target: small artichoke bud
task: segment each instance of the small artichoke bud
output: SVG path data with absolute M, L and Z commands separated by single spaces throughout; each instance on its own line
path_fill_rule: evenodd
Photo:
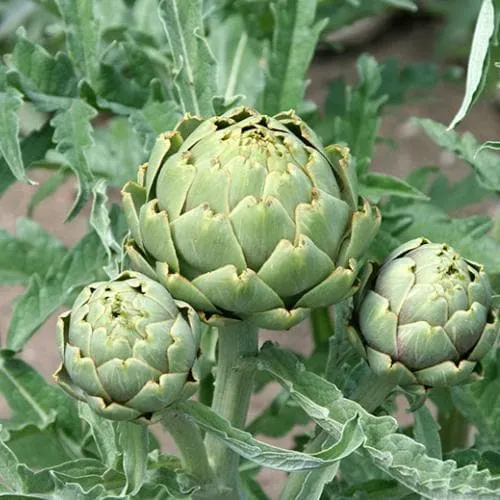
M 497 311 L 492 305 L 492 292 L 489 281 L 481 265 L 465 259 L 446 244 L 438 244 L 419 237 L 402 245 L 395 250 L 371 278 L 368 285 L 361 296 L 355 312 L 356 329 L 351 329 L 371 368 L 380 375 L 389 374 L 398 385 L 433 387 L 465 383 L 477 379 L 478 363 L 495 343 L 499 329 Z
M 139 169 L 138 182 L 130 182 L 123 188 L 123 201 L 131 236 L 126 248 L 132 267 L 161 282 L 175 298 L 189 302 L 207 322 L 217 325 L 243 320 L 264 328 L 287 329 L 304 319 L 311 308 L 326 307 L 354 294 L 358 286 L 358 275 L 364 263 L 366 251 L 378 230 L 380 214 L 358 195 L 355 170 L 347 148 L 335 145 L 323 148 L 313 131 L 292 111 L 270 117 L 245 107 L 238 107 L 222 115 L 203 120 L 186 114 L 173 130 L 160 135 L 147 163 Z
M 139 273 L 126 271 L 111 281 L 94 283 L 86 287 L 78 296 L 72 309 L 59 317 L 57 325 L 58 347 L 63 361 L 55 376 L 56 381 L 73 396 L 88 403 L 93 410 L 104 417 L 116 420 L 134 420 L 149 424 L 164 409 L 176 401 L 187 399 L 195 393 L 197 386 L 196 364 L 200 338 L 200 323 L 196 312 L 187 304 L 173 300 L 170 294 L 158 283 Z

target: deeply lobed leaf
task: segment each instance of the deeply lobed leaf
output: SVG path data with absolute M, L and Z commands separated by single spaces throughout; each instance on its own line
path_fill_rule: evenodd
M 325 430 L 337 437 L 342 425 L 356 413 L 360 415 L 360 422 L 365 435 L 365 440 L 362 449 L 369 456 L 376 466 L 408 488 L 428 498 L 444 498 L 452 496 L 471 495 L 477 498 L 490 498 L 500 494 L 500 478 L 492 476 L 487 470 L 479 471 L 473 465 L 460 468 L 452 460 L 442 461 L 427 456 L 424 447 L 405 435 L 397 433 L 397 423 L 392 417 L 378 417 L 371 415 L 356 403 L 343 397 L 341 393 L 334 385 L 307 370 L 291 355 L 271 345 L 261 351 L 258 362 L 261 368 L 268 371 L 284 386 L 303 409 Z

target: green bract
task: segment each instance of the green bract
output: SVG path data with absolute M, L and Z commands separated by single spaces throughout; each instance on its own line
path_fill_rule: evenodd
M 72 309 L 61 316 L 58 321 L 58 345 L 63 362 L 55 377 L 62 387 L 75 397 L 87 402 L 96 412 L 110 419 L 123 420 L 140 420 L 148 423 L 154 420 L 155 414 L 176 401 L 190 397 L 197 390 L 196 371 L 195 367 L 200 338 L 199 319 L 196 313 L 188 304 L 174 301 L 168 292 L 158 283 L 138 273 L 124 272 L 112 281 L 95 283 L 85 288 L 78 296 Z
M 407 242 L 400 246 L 389 256 L 371 281 L 371 285 L 361 300 L 357 312 L 358 333 L 363 345 L 364 353 L 372 369 L 379 374 L 390 374 L 399 385 L 443 386 L 466 382 L 474 379 L 478 362 L 495 343 L 499 328 L 496 310 L 492 308 L 492 293 L 488 279 L 481 265 L 464 259 L 446 244 L 437 244 L 421 238 Z
M 174 297 L 186 301 L 199 311 L 205 321 L 219 325 L 232 320 L 245 320 L 265 328 L 286 329 L 302 320 L 309 309 L 334 304 L 354 293 L 366 250 L 379 228 L 379 214 L 365 202 L 359 207 L 354 168 L 349 160 L 348 150 L 339 146 L 322 147 L 314 134 L 292 111 L 269 117 L 241 106 L 221 116 L 204 120 L 188 115 L 173 130 L 159 136 L 148 163 L 140 167 L 138 183 L 128 182 L 122 194 L 132 239 L 126 244 L 132 267 L 160 281 Z

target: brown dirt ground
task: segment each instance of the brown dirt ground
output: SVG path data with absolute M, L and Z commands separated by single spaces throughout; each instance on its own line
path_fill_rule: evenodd
M 424 98 L 399 107 L 390 107 L 382 122 L 380 136 L 393 137 L 398 143 L 398 148 L 393 150 L 383 144 L 378 147 L 373 160 L 373 166 L 376 171 L 391 173 L 403 177 L 417 167 L 423 165 L 442 165 L 453 179 L 460 179 L 468 170 L 459 161 L 432 143 L 422 131 L 408 123 L 411 116 L 429 117 L 445 124 L 449 122 L 459 107 L 464 92 L 461 86 L 444 82 Z M 340 55 L 322 56 L 316 58 L 310 71 L 311 81 L 308 91 L 309 97 L 321 105 L 329 82 L 338 75 L 344 75 L 348 81 L 353 81 L 355 74 L 355 59 L 362 52 L 369 52 L 379 60 L 396 56 L 400 58 L 402 64 L 432 59 L 433 50 L 433 37 L 439 26 L 429 23 L 413 23 L 399 26 L 384 27 L 375 40 L 353 48 Z M 74 184 L 68 183 L 57 192 L 50 200 L 37 208 L 34 218 L 65 244 L 71 247 L 85 232 L 87 214 L 83 214 L 70 224 L 65 226 L 63 219 L 72 203 L 74 195 Z M 45 377 L 50 378 L 59 363 L 54 341 L 55 314 L 27 344 L 22 354 L 23 358 L 37 368 Z M 471 130 L 480 140 L 500 138 L 500 115 L 490 101 L 484 99 L 475 105 L 458 130 Z M 0 199 L 0 226 L 14 233 L 16 217 L 26 216 L 26 208 L 33 191 L 32 187 L 18 183 Z M 304 354 L 310 352 L 312 346 L 308 332 L 308 325 L 305 323 L 288 332 L 263 332 L 262 341 L 270 339 Z M 21 287 L 2 287 L 0 298 L 0 333 L 4 336 L 10 320 L 13 299 L 22 291 Z M 260 473 L 260 481 L 271 498 L 277 498 L 285 475 L 280 472 L 266 470 Z M 250 417 L 257 414 L 278 390 L 275 384 L 253 397 Z M 473 208 L 493 215 L 496 205 L 490 204 Z M 291 444 L 290 439 L 267 440 L 285 447 Z M 0 416 L 8 416 L 8 410 L 4 404 L 0 404 Z M 46 178 L 44 172 L 36 172 L 33 176 L 40 181 Z M 164 437 L 165 446 L 171 448 L 168 439 Z

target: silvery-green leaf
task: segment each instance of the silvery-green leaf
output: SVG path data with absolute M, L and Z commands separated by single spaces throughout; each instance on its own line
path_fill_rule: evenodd
M 49 383 L 37 372 L 25 362 L 13 356 L 11 352 L 3 350 L 0 354 L 0 390 L 9 406 L 14 418 L 10 421 L 3 422 L 5 427 L 14 429 L 19 428 L 26 424 L 33 424 L 41 428 L 49 425 L 57 419 L 63 430 L 71 436 L 76 437 L 80 435 L 78 426 L 79 420 L 73 403 L 60 389 Z
M 147 427 L 127 422 L 120 422 L 117 426 L 118 441 L 120 445 L 123 458 L 123 469 L 126 479 L 126 484 L 123 489 L 122 494 L 136 495 L 143 485 L 146 478 L 147 462 L 147 458 L 149 447 L 149 431 Z
M 65 23 L 67 32 L 66 39 L 67 48 L 72 60 L 78 64 L 80 70 L 86 79 L 92 84 L 95 80 L 98 69 L 99 54 L 98 45 L 99 40 L 98 21 L 94 11 L 94 0 L 79 0 L 77 3 L 72 0 L 55 0 L 56 3 Z
M 4 441 L 0 441 L 0 482 L 7 486 L 9 492 L 22 492 L 23 488 L 23 483 L 21 477 L 18 472 L 18 460 L 12 451 Z
M 266 113 L 273 114 L 295 107 L 302 101 L 306 87 L 305 76 L 320 34 L 326 25 L 326 20 L 320 21 L 315 20 L 317 0 L 281 0 L 272 4 L 275 23 L 272 45 L 268 61 L 267 77 L 263 94 L 263 108 Z
M 117 438 L 116 423 L 101 417 L 91 410 L 86 403 L 78 402 L 79 416 L 88 424 L 101 459 L 108 467 L 116 467 L 120 455 L 120 451 L 117 446 Z
M 178 101 L 184 113 L 189 112 L 199 116 L 209 116 L 213 114 L 212 98 L 215 92 L 215 61 L 203 33 L 202 6 L 201 0 L 162 0 L 159 6 L 160 15 L 174 59 L 174 79 L 177 92 Z
M 321 377 L 306 370 L 293 354 L 285 352 L 276 347 L 268 345 L 261 350 L 258 363 L 262 369 L 269 371 L 280 384 L 289 390 L 291 395 L 310 416 L 326 431 L 336 437 L 348 419 L 358 414 L 366 439 L 357 452 L 369 457 L 377 467 L 416 493 L 431 498 L 442 498 L 468 495 L 474 497 L 483 496 L 493 498 L 500 495 L 500 484 L 487 470 L 478 471 L 476 466 L 459 467 L 452 460 L 442 461 L 428 456 L 423 446 L 410 438 L 397 432 L 398 424 L 392 417 L 377 417 L 370 414 L 355 402 L 344 398 L 341 392 L 332 384 Z
M 483 0 L 478 16 L 470 50 L 467 71 L 465 94 L 460 107 L 447 129 L 453 129 L 465 116 L 469 108 L 477 98 L 484 84 L 486 78 L 488 66 L 488 55 L 491 43 L 495 43 L 494 36 L 498 22 L 495 18 L 495 8 L 493 0 Z
M 179 405 L 180 409 L 192 417 L 203 429 L 217 437 L 238 454 L 261 465 L 280 470 L 291 471 L 320 468 L 329 466 L 354 452 L 361 444 L 364 438 L 359 431 L 355 415 L 343 425 L 339 425 L 339 438 L 336 442 L 326 449 L 314 454 L 310 454 L 279 448 L 259 441 L 253 438 L 251 434 L 231 426 L 228 421 L 201 403 L 191 400 Z
M 413 414 L 415 419 L 414 430 L 414 434 L 415 440 L 421 443 L 426 447 L 427 453 L 430 457 L 436 458 L 441 460 L 442 458 L 441 442 L 439 434 L 439 430 L 440 428 L 427 406 L 421 405 Z
M 19 120 L 20 122 L 19 111 L 23 102 L 21 93 L 12 87 L 8 87 L 5 91 L 0 92 L 0 151 L 11 172 L 17 179 L 32 183 L 25 175 L 25 168 L 21 152 L 20 144 L 18 136 L 19 132 Z
M 67 163 L 67 166 L 74 172 L 78 179 L 78 193 L 72 208 L 68 216 L 69 221 L 79 213 L 83 206 L 90 196 L 91 187 L 93 180 L 93 176 L 86 155 L 86 150 L 93 145 L 92 129 L 91 120 L 96 116 L 97 112 L 94 108 L 82 100 L 75 99 L 69 108 L 58 114 L 51 120 L 51 124 L 54 128 L 54 133 L 53 140 L 56 144 L 56 151 L 62 155 Z
M 92 232 L 85 237 L 60 260 L 54 263 L 41 278 L 35 273 L 31 278 L 24 294 L 16 303 L 7 334 L 6 348 L 17 352 L 37 329 L 58 307 L 66 302 L 76 290 L 89 283 L 105 276 L 102 269 L 105 262 L 105 253 L 96 234 Z

